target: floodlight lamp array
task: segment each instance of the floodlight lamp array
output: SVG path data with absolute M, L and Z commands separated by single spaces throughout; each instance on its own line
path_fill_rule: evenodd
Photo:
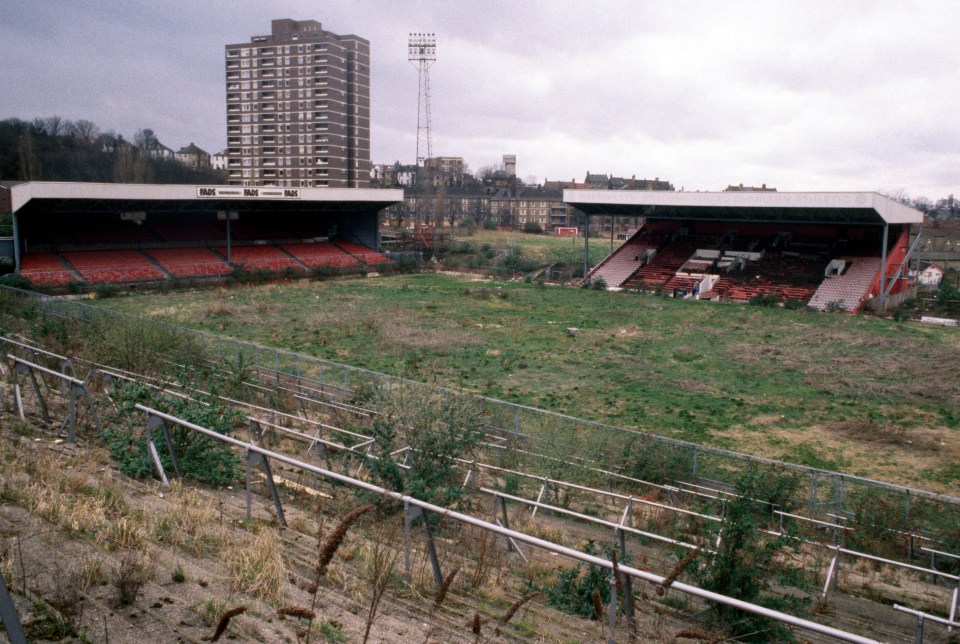
M 413 61 L 436 61 L 436 38 L 434 33 L 410 33 L 408 40 L 408 60 Z

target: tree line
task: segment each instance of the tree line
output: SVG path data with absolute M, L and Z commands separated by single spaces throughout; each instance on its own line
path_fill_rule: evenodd
M 190 168 L 172 159 L 157 158 L 148 153 L 148 146 L 157 139 L 151 129 L 139 129 L 131 143 L 112 130 L 102 131 L 99 126 L 88 120 L 73 121 L 57 116 L 27 120 L 10 118 L 0 121 L 0 180 L 29 180 L 128 183 L 222 183 L 225 177 L 221 171 Z

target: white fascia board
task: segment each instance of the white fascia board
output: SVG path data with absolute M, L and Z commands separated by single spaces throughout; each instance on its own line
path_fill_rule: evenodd
M 564 202 L 574 206 L 585 204 L 601 205 L 644 206 L 765 208 L 872 209 L 888 224 L 907 224 L 922 223 L 924 217 L 921 212 L 874 192 L 696 192 L 605 190 L 580 190 L 564 189 Z
M 199 200 L 197 194 L 198 185 L 170 184 L 136 184 L 57 182 L 27 182 L 11 187 L 12 211 L 17 212 L 32 199 L 75 199 L 108 200 L 186 201 Z M 299 188 L 301 202 L 365 202 L 390 204 L 404 200 L 402 189 L 346 188 Z M 214 186 L 222 188 L 236 188 L 236 186 Z

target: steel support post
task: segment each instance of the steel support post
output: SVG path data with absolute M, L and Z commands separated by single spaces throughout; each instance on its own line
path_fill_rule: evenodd
M 616 579 L 613 578 L 617 573 L 611 570 L 610 589 L 610 600 L 608 608 L 609 626 L 607 640 L 607 644 L 616 644 L 615 637 L 616 620 L 618 607 L 617 586 Z
M 414 521 L 419 518 L 422 524 L 426 545 L 426 550 L 431 563 L 434 578 L 437 589 L 441 588 L 443 584 L 443 577 L 432 534 L 426 514 L 421 507 L 411 507 L 409 502 L 404 502 L 404 532 L 405 554 L 405 576 L 407 585 L 412 585 L 412 569 L 410 535 L 411 527 Z
M 586 279 L 589 269 L 589 228 L 590 216 L 587 214 L 584 215 L 584 249 L 583 266 L 584 268 L 583 273 L 583 279 Z
M 261 453 L 248 450 L 246 462 L 246 497 L 247 517 L 249 520 L 252 515 L 252 469 L 255 464 L 259 464 L 264 472 L 266 483 L 277 513 L 278 520 L 281 526 L 287 527 L 280 498 L 273 478 L 272 471 L 267 458 Z
M 19 230 L 19 219 L 18 215 L 15 211 L 12 215 L 12 222 L 14 242 L 14 253 L 15 273 L 19 274 L 21 269 L 21 254 Z
M 632 620 L 634 613 L 634 602 L 632 586 L 632 579 L 629 575 L 625 575 L 621 573 L 620 576 L 624 589 L 624 598 L 622 598 L 625 613 L 628 618 Z M 626 547 L 625 532 L 618 529 L 616 532 L 616 538 L 622 562 L 626 562 L 629 557 Z
M 881 310 L 885 310 L 886 298 L 885 294 L 887 263 L 887 250 L 889 229 L 889 225 L 884 222 L 883 230 L 881 256 L 880 290 L 879 296 L 880 298 Z
M 43 419 L 48 423 L 52 422 L 50 418 L 47 406 L 32 368 L 28 365 L 16 361 L 14 368 L 14 375 L 15 393 L 21 417 L 25 419 L 25 409 L 23 404 L 22 393 L 19 378 L 20 373 L 27 373 L 37 397 Z
M 156 447 L 153 434 L 153 430 L 164 425 L 164 419 L 148 414 L 146 426 L 147 444 L 149 454 L 157 472 L 164 486 L 169 486 L 169 481 L 166 475 Z
M 960 600 L 960 580 L 953 592 L 950 604 L 949 619 L 952 623 L 956 621 L 958 606 L 958 600 Z M 948 633 L 952 633 L 952 627 L 948 627 Z
M 1 574 L 0 576 L 0 616 L 8 638 L 11 644 L 27 644 L 27 639 L 14 604 Z

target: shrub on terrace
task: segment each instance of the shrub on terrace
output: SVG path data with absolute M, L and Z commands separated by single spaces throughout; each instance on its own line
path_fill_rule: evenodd
M 377 390 L 373 407 L 379 412 L 371 421 L 369 430 L 375 440 L 372 459 L 367 462 L 375 481 L 384 487 L 413 496 L 419 499 L 447 506 L 455 505 L 463 494 L 459 471 L 453 457 L 467 460 L 474 458 L 480 439 L 477 429 L 482 423 L 483 411 L 479 404 L 468 397 L 445 394 L 422 387 L 400 385 L 396 388 Z

